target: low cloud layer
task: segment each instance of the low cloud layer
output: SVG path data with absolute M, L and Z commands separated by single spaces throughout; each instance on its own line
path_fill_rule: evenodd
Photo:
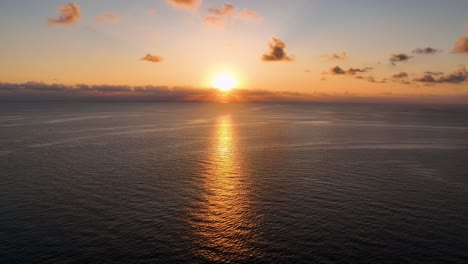
M 461 67 L 457 69 L 457 70 L 450 74 L 439 77 L 436 78 L 434 74 L 430 74 L 433 72 L 427 72 L 421 77 L 416 78 L 413 80 L 417 82 L 430 83 L 447 83 L 458 84 L 466 81 L 468 77 L 468 72 L 465 66 L 461 66 Z
M 408 55 L 404 53 L 395 53 L 390 55 L 390 59 L 389 59 L 393 66 L 397 62 L 405 62 L 414 57 Z
M 69 3 L 59 9 L 58 11 L 61 15 L 57 18 L 49 18 L 48 21 L 48 25 L 70 25 L 76 23 L 81 17 L 81 13 L 80 9 L 78 5 L 74 3 Z
M 48 84 L 37 82 L 31 82 L 16 84 L 0 82 L 0 101 L 60 100 L 121 101 L 153 101 L 176 102 L 218 102 L 222 101 L 237 102 L 301 102 L 322 101 L 325 99 L 334 98 L 338 100 L 344 95 L 336 95 L 336 97 L 330 97 L 330 95 L 321 93 L 277 92 L 262 90 L 250 90 L 240 89 L 232 90 L 228 95 L 216 89 L 211 89 L 187 87 L 147 86 L 137 86 L 133 87 L 124 85 L 84 85 L 86 84 L 68 86 L 60 84 Z
M 103 85 L 77 85 L 47 84 L 39 82 L 15 83 L 0 83 L 0 101 L 54 101 L 123 101 L 182 102 L 420 102 L 443 103 L 468 103 L 468 95 L 462 94 L 443 96 L 435 96 L 431 94 L 423 94 L 411 95 L 388 92 L 372 95 L 362 95 L 348 92 L 328 93 L 312 91 L 307 93 L 297 92 L 279 92 L 264 90 L 246 90 L 242 89 L 232 90 L 228 95 L 216 89 L 211 89 L 187 87 L 149 86 Z M 362 78 L 372 81 L 372 77 Z
M 334 60 L 343 60 L 347 59 L 347 53 L 345 52 L 343 52 L 339 54 L 335 53 L 331 54 L 323 54 L 322 57 L 323 58 L 327 60 L 333 61 Z
M 430 47 L 425 47 L 427 48 L 418 48 L 413 50 L 412 53 L 419 54 L 433 54 L 441 52 L 441 50 Z
M 195 9 L 202 3 L 202 0 L 168 0 L 170 4 L 171 4 L 176 7 L 180 8 Z
M 293 59 L 292 57 L 287 54 L 285 50 L 286 48 L 286 44 L 281 40 L 277 38 L 273 37 L 270 41 L 269 46 L 269 51 L 268 51 L 262 56 L 262 60 L 267 62 L 284 61 L 292 61 Z
M 454 53 L 468 53 L 468 35 L 464 35 L 460 37 L 455 44 L 453 50 Z
M 160 63 L 164 62 L 164 59 L 160 56 L 150 54 L 146 54 L 143 58 L 140 59 L 142 60 L 154 63 Z
M 95 20 L 97 23 L 114 22 L 118 21 L 119 17 L 117 14 L 113 13 L 106 13 L 97 17 Z

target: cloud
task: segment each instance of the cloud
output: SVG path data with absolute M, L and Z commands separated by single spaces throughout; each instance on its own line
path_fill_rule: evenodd
M 113 13 L 106 13 L 97 17 L 95 20 L 98 23 L 110 22 L 114 22 L 118 21 L 119 17 L 117 14 Z
M 404 102 L 457 103 L 468 103 L 468 94 L 445 95 L 421 94 L 413 95 L 390 92 L 380 93 L 375 95 L 340 92 L 327 93 L 315 91 L 305 92 L 294 92 L 240 89 L 233 90 L 227 94 L 215 89 L 184 87 L 155 86 L 151 85 L 143 86 L 111 85 L 91 85 L 81 84 L 77 85 L 47 84 L 38 82 L 16 83 L 0 83 L 0 101 L 64 101 L 119 101 L 176 102 L 288 102 Z
M 412 53 L 419 54 L 434 54 L 440 52 L 441 52 L 441 50 L 430 47 L 425 47 L 427 48 L 418 48 L 413 50 Z
M 218 8 L 209 8 L 207 12 L 211 13 L 202 20 L 204 24 L 211 25 L 219 26 L 221 25 L 225 25 L 229 19 L 255 20 L 259 20 L 262 18 L 260 14 L 250 9 L 245 9 L 237 13 L 237 8 L 231 4 L 226 4 L 222 7 Z
M 203 19 L 203 23 L 207 25 L 220 26 L 224 25 L 225 23 L 224 19 L 221 17 L 213 15 L 209 15 L 211 16 L 208 16 Z
M 357 76 L 354 78 L 362 80 L 366 80 L 372 83 L 386 83 L 387 79 L 377 80 L 372 76 L 366 76 L 368 77 L 362 76 Z
M 332 68 L 331 68 L 329 72 L 331 73 L 329 74 L 336 75 L 343 75 L 347 73 L 341 68 L 342 67 L 336 66 Z
M 263 18 L 262 15 L 261 15 L 255 11 L 247 8 L 246 8 L 241 11 L 237 13 L 236 17 L 240 19 L 247 20 L 260 20 Z
M 330 55 L 331 54 L 323 54 L 322 57 L 323 58 L 331 61 L 336 60 L 343 60 L 347 59 L 347 54 L 346 52 L 342 52 L 341 54 L 334 53 Z
M 369 77 L 364 78 L 368 81 L 372 83 L 386 83 L 387 79 L 377 80 L 372 76 L 367 76 Z
M 414 80 L 412 81 L 420 82 L 431 83 L 436 82 L 436 81 L 433 76 L 429 74 L 425 74 L 424 76 L 412 79 Z
M 285 51 L 286 47 L 285 43 L 281 40 L 277 38 L 273 37 L 270 41 L 269 46 L 269 51 L 264 54 L 263 53 L 262 60 L 267 62 L 278 61 L 292 61 L 293 59 L 292 57 L 288 55 Z
M 329 73 L 332 75 L 354 75 L 358 73 L 364 73 L 369 71 L 373 69 L 371 67 L 359 68 L 349 68 L 349 70 L 344 70 L 340 67 L 339 66 L 335 66 L 329 70 Z
M 370 67 L 366 67 L 361 69 L 359 68 L 351 68 L 348 70 L 348 74 L 355 75 L 357 73 L 363 73 L 367 72 L 373 68 Z
M 168 0 L 169 2 L 169 3 L 178 8 L 195 9 L 202 3 L 202 0 Z
M 397 53 L 395 54 L 391 54 L 390 57 L 390 63 L 391 61 L 392 65 L 395 65 L 396 62 L 405 62 L 414 57 L 408 55 L 404 53 Z
M 398 79 L 407 78 L 409 76 L 407 72 L 402 72 L 395 74 L 392 76 L 394 79 Z
M 430 83 L 447 83 L 458 84 L 464 82 L 468 77 L 468 72 L 465 66 L 460 66 L 459 68 L 452 73 L 444 76 L 442 76 L 436 79 L 432 74 L 429 74 L 432 72 L 426 72 L 423 77 L 416 78 L 413 80 L 417 82 Z
M 73 24 L 79 20 L 81 16 L 81 12 L 79 7 L 77 4 L 73 3 L 69 3 L 59 9 L 60 16 L 54 19 L 49 17 L 48 21 L 48 25 L 69 25 Z
M 137 86 L 133 87 L 124 85 L 88 85 L 84 84 L 67 86 L 59 84 L 48 84 L 37 82 L 31 82 L 15 84 L 0 82 L 0 101 L 10 100 L 15 101 L 28 100 L 85 100 L 96 101 L 156 101 L 179 102 L 217 102 L 221 101 L 238 102 L 297 102 L 320 101 L 329 96 L 324 94 L 314 93 L 285 92 L 281 91 L 277 92 L 262 90 L 255 90 L 237 89 L 232 91 L 227 95 L 216 89 L 197 88 L 189 87 L 147 86 Z
M 468 53 L 468 35 L 464 35 L 460 37 L 455 44 L 453 49 L 452 52 L 455 53 Z
M 149 54 L 147 54 L 142 58 L 140 59 L 142 60 L 154 63 L 161 63 L 165 60 L 160 56 L 156 56 L 148 53 Z
M 454 72 L 450 74 L 439 78 L 438 80 L 439 82 L 454 83 L 459 83 L 463 82 L 467 79 L 468 75 L 468 72 L 465 66 L 461 66 Z
M 436 75 L 434 76 L 444 75 L 444 73 L 442 72 L 426 71 L 425 74 L 428 75 Z
M 234 5 L 230 4 L 226 4 L 221 8 L 209 8 L 208 11 L 213 14 L 215 15 L 222 16 L 228 16 L 233 15 L 236 11 L 236 9 Z

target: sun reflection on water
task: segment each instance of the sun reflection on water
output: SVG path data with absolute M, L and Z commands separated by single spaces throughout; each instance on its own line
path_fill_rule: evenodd
M 203 169 L 203 194 L 196 204 L 192 213 L 192 229 L 195 233 L 196 255 L 204 260 L 216 262 L 224 262 L 253 260 L 259 256 L 253 245 L 256 239 L 253 231 L 256 225 L 256 220 L 251 218 L 252 208 L 249 196 L 247 182 L 248 173 L 245 165 L 238 150 L 238 142 L 235 137 L 231 116 L 227 115 L 219 118 L 213 139 L 211 150 Z

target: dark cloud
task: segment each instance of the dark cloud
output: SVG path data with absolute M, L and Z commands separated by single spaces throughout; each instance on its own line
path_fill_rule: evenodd
M 119 17 L 117 14 L 113 13 L 106 13 L 97 17 L 95 20 L 97 23 L 114 22 L 118 21 Z
M 436 82 L 436 81 L 433 76 L 429 74 L 425 74 L 424 76 L 413 79 L 413 81 L 420 82 L 431 83 Z
M 397 53 L 395 54 L 391 54 L 389 59 L 393 66 L 397 62 L 405 62 L 414 57 L 408 55 L 404 53 Z
M 460 37 L 455 44 L 453 50 L 454 53 L 468 53 L 468 35 L 464 35 Z
M 392 77 L 396 79 L 400 79 L 409 77 L 408 76 L 408 73 L 406 72 L 399 72 L 401 73 L 394 74 Z
M 195 9 L 202 3 L 202 0 L 168 0 L 170 4 L 171 4 L 176 7 L 180 8 Z
M 370 67 L 366 67 L 361 69 L 359 68 L 350 68 L 347 73 L 351 75 L 355 75 L 357 73 L 364 73 L 369 71 L 373 69 Z
M 428 72 L 423 76 L 418 78 L 413 79 L 417 82 L 430 83 L 447 83 L 458 84 L 464 82 L 468 77 L 468 72 L 465 66 L 461 66 L 461 67 L 452 73 L 444 76 L 442 76 L 436 79 L 432 74 L 427 74 Z
M 461 66 L 460 68 L 455 71 L 455 72 L 445 76 L 440 77 L 438 80 L 439 82 L 454 83 L 459 83 L 463 82 L 467 79 L 468 75 L 468 72 L 465 66 Z
M 265 61 L 269 62 L 274 61 L 292 61 L 293 59 L 292 57 L 288 55 L 285 51 L 286 47 L 285 43 L 281 40 L 277 38 L 273 37 L 270 42 L 269 44 L 269 48 L 270 50 L 264 54 L 263 53 L 262 60 Z
M 149 54 L 147 54 L 142 58 L 140 59 L 142 60 L 154 63 L 161 63 L 165 60 L 160 56 L 157 56 Z
M 340 67 L 339 66 L 335 66 L 329 70 L 329 73 L 333 75 L 354 75 L 358 73 L 364 73 L 369 71 L 373 69 L 371 67 L 359 68 L 349 68 L 349 70 L 344 70 Z
M 418 48 L 413 50 L 412 53 L 419 54 L 434 54 L 440 52 L 441 52 L 441 50 L 430 47 L 425 47 L 427 48 Z
M 45 91 L 62 91 L 68 88 L 67 87 L 67 86 L 60 84 L 45 84 L 40 82 L 36 82 L 30 81 L 32 82 L 27 82 L 23 84 L 21 84 L 25 87 L 27 87 L 32 90 Z
M 347 59 L 347 53 L 345 52 L 343 52 L 339 54 L 335 53 L 331 54 L 323 54 L 322 57 L 323 58 L 331 61 L 336 60 L 343 60 Z
M 95 86 L 91 86 L 91 90 L 93 90 L 103 92 L 128 92 L 132 91 L 132 88 L 130 86 L 124 85 L 93 85 Z
M 48 25 L 68 25 L 73 24 L 78 21 L 81 17 L 81 13 L 80 9 L 78 5 L 74 3 L 69 3 L 59 9 L 60 16 L 54 19 L 49 17 L 48 21 Z
M 339 75 L 346 74 L 346 73 L 341 67 L 337 66 L 334 67 L 329 70 L 330 74 L 335 75 Z

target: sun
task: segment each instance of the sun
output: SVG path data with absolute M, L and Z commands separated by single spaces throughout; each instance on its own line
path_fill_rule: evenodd
M 237 84 L 235 77 L 228 73 L 219 73 L 214 79 L 211 86 L 222 91 L 226 92 L 236 88 Z

